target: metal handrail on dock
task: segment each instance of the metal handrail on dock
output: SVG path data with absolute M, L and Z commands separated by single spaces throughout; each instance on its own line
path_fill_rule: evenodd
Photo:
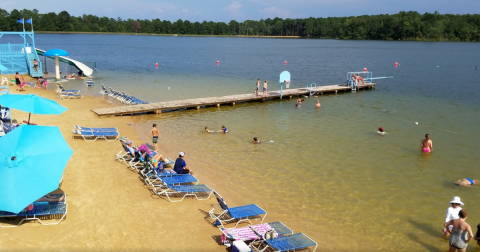
M 108 116 L 131 115 L 147 113 L 157 113 L 157 114 L 174 110 L 190 108 L 196 108 L 198 111 L 201 107 L 212 106 L 216 106 L 218 107 L 223 104 L 230 104 L 234 105 L 241 102 L 247 102 L 264 101 L 274 99 L 279 99 L 281 94 L 280 90 L 267 92 L 267 97 L 262 97 L 262 95 L 248 94 L 233 95 L 216 97 L 202 98 L 182 100 L 161 102 L 145 104 L 132 105 L 93 109 L 90 110 L 99 116 Z M 331 85 L 327 86 L 318 86 L 307 88 L 288 89 L 283 91 L 283 97 L 291 98 L 294 96 L 313 95 L 327 93 L 333 93 L 337 94 L 338 91 L 351 91 L 351 87 L 344 85 Z M 359 85 L 357 89 L 374 89 L 376 84 L 377 83 L 365 83 L 365 85 Z

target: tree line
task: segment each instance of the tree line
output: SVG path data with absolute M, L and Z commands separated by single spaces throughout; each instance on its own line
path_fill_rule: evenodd
M 372 15 L 366 15 L 353 17 L 340 17 L 293 19 L 288 18 L 284 19 L 276 17 L 272 19 L 250 20 L 239 22 L 233 20 L 228 23 L 207 21 L 199 22 L 192 22 L 180 19 L 173 22 L 166 20 L 154 19 L 150 20 L 146 19 L 139 20 L 102 17 L 93 15 L 71 16 L 66 10 L 57 14 L 53 12 L 41 14 L 35 9 L 12 10 L 10 13 L 0 8 L 0 31 L 22 31 L 22 24 L 16 21 L 22 18 L 33 19 L 34 30 L 49 32 L 88 32 L 111 33 L 162 34 L 197 35 L 254 36 L 293 36 L 305 38 L 318 38 L 364 40 L 405 40 L 428 41 L 480 41 L 480 14 L 472 14 L 456 15 L 450 14 L 428 13 L 420 14 L 414 11 L 402 11 L 396 14 Z M 26 30 L 31 29 L 29 24 L 26 24 Z

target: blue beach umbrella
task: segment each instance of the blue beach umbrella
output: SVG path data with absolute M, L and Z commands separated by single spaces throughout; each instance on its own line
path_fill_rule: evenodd
M 55 59 L 56 78 L 58 80 L 60 79 L 59 62 L 58 57 L 61 56 L 69 56 L 69 53 L 61 49 L 50 49 L 44 53 L 44 56 L 50 57 L 54 57 Z
M 0 210 L 9 212 L 18 213 L 34 201 L 51 192 L 57 189 L 66 165 L 70 158 L 73 152 L 64 139 L 58 127 L 54 126 L 42 126 L 22 125 L 13 131 L 0 138 L 0 176 Z
M 0 97 L 0 105 L 6 107 L 24 111 L 29 112 L 29 116 L 28 123 L 30 122 L 30 113 L 37 114 L 61 114 L 68 109 L 60 105 L 56 102 L 52 100 L 47 99 L 34 94 L 20 95 L 22 94 L 6 94 L 1 96 Z

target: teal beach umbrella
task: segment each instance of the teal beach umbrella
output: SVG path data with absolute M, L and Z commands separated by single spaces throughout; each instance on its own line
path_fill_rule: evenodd
M 20 95 L 22 94 L 6 94 L 0 96 L 0 105 L 13 109 L 21 110 L 27 112 L 35 114 L 61 114 L 68 109 L 60 105 L 56 102 L 42 97 L 34 94 Z M 29 118 L 28 122 L 30 122 L 30 114 Z
M 58 127 L 54 126 L 42 126 L 22 125 L 4 136 L 0 137 L 0 180 L 0 210 L 9 212 L 18 213 L 34 201 L 51 192 L 57 189 L 65 168 L 73 152 L 64 139 Z

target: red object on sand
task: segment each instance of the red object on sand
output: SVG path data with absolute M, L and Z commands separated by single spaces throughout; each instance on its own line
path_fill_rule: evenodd
M 31 123 L 33 122 L 28 123 L 28 121 L 24 120 L 23 119 L 23 123 L 30 125 L 38 125 L 35 123 Z

